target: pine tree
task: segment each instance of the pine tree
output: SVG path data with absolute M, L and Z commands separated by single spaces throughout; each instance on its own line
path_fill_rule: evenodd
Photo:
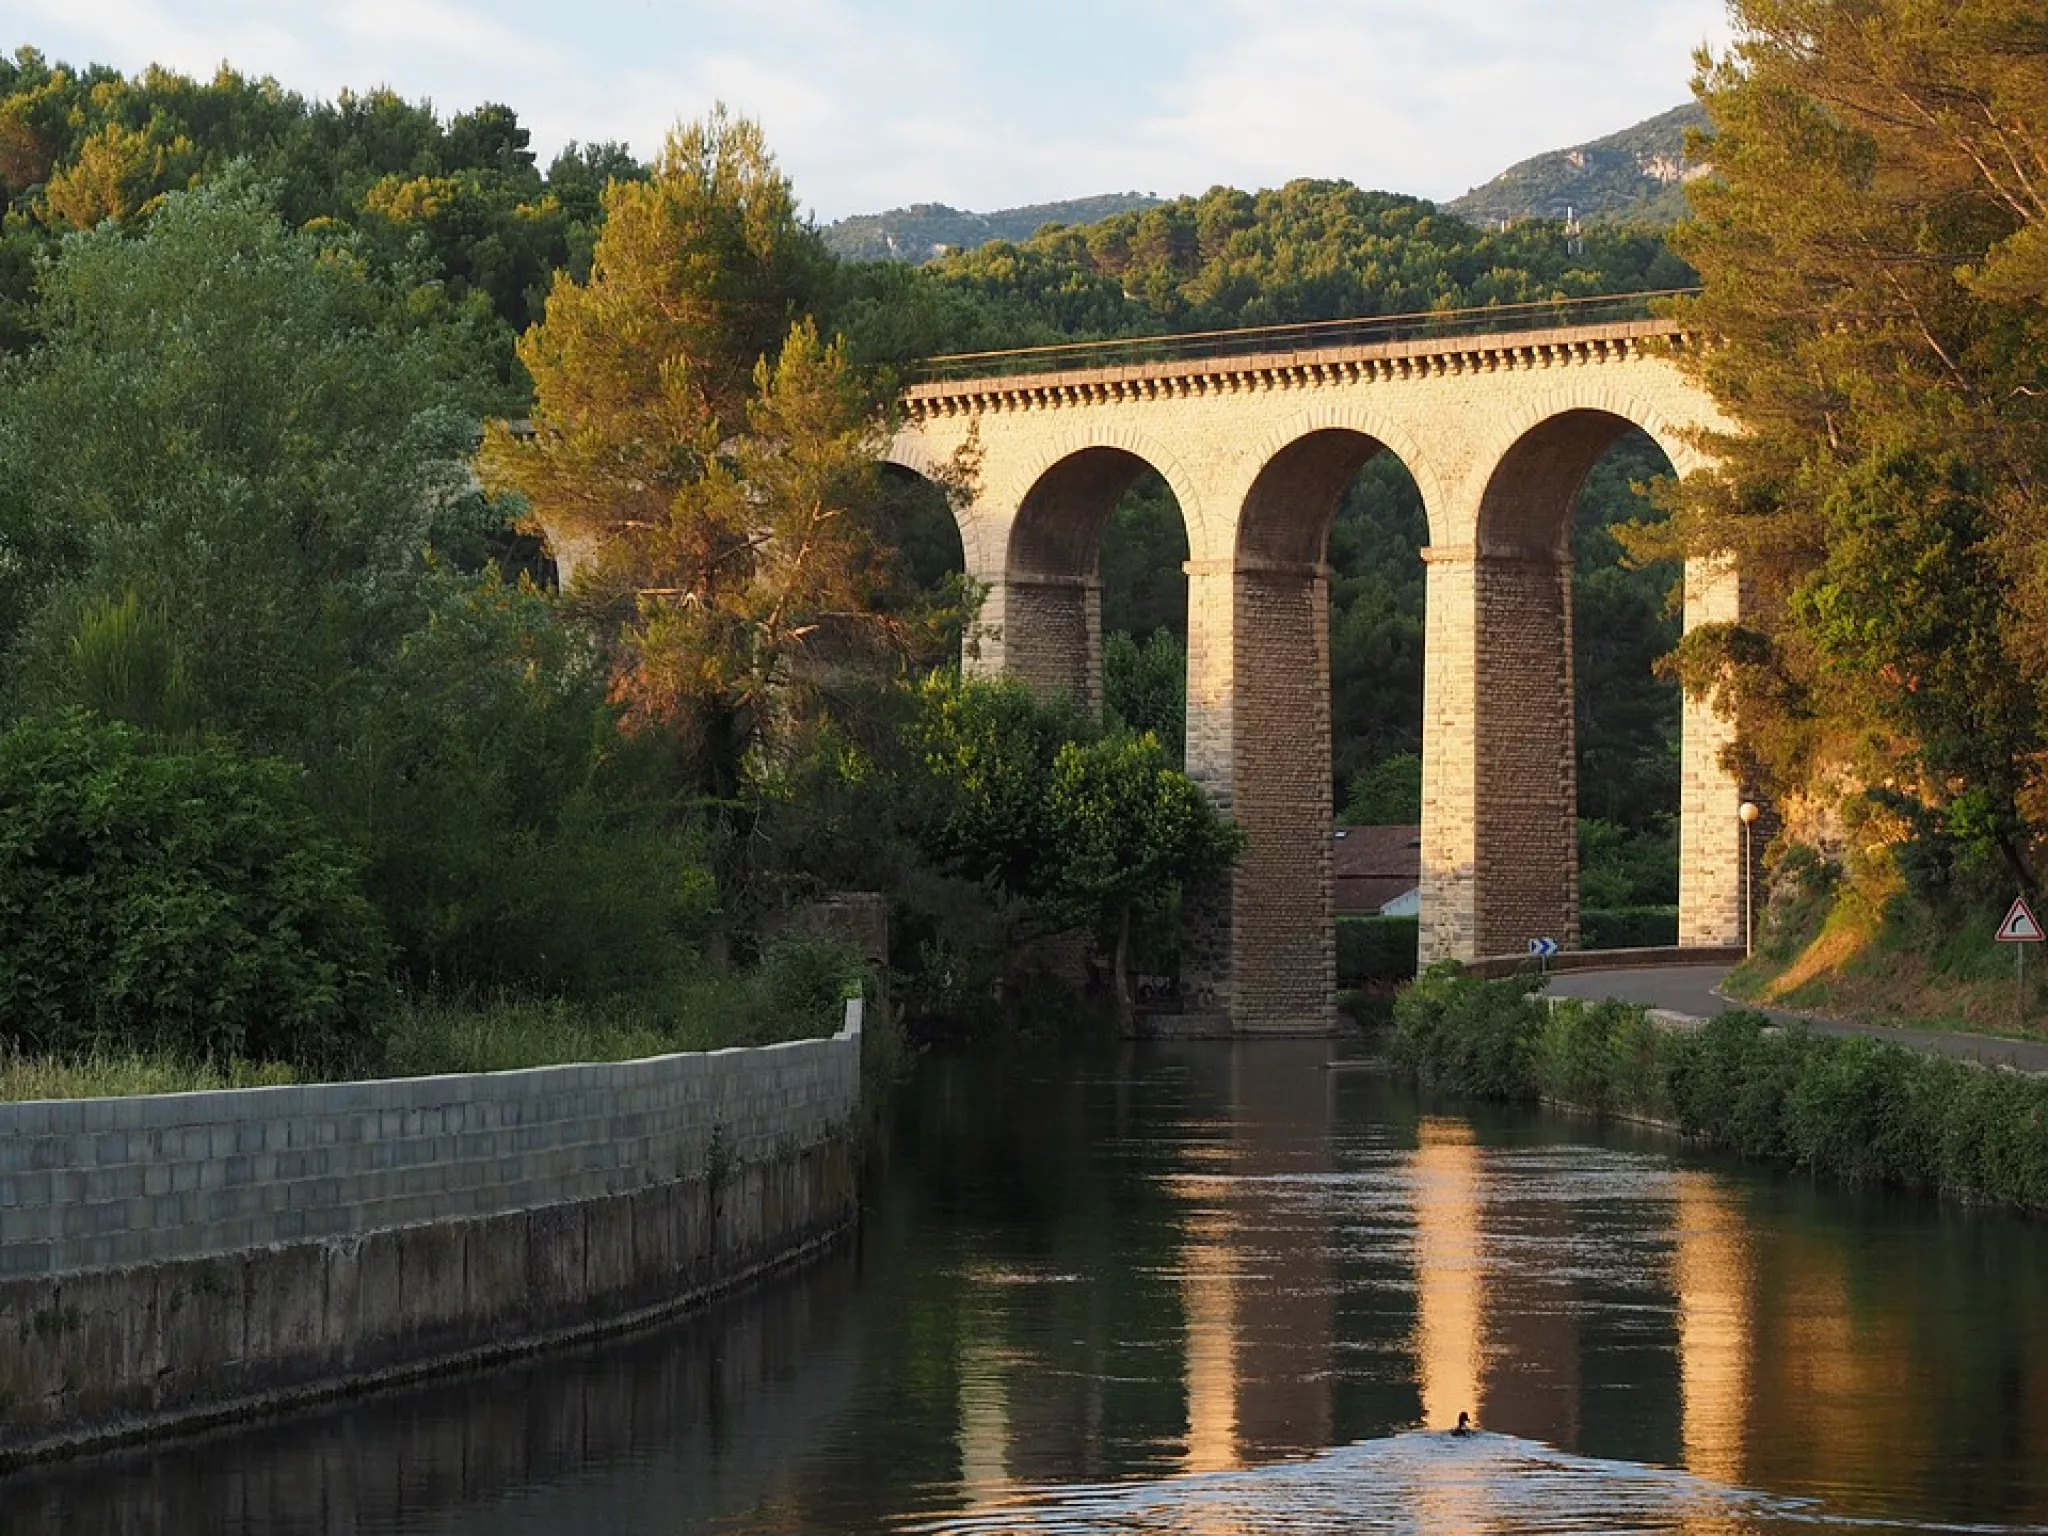
M 1997 854 L 2020 883 L 2032 885 L 2027 807 L 2040 793 L 2040 703 L 2048 678 L 2048 553 L 2040 534 L 2048 439 L 2048 17 L 2024 0 L 1735 0 L 1736 44 L 1729 56 L 1703 60 L 1696 86 L 1713 119 L 1712 176 L 1693 187 L 1694 219 L 1675 238 L 1706 284 L 1686 318 L 1716 342 L 1691 363 L 1741 430 L 1713 442 L 1720 470 L 1687 483 L 1671 532 L 1685 554 L 1734 556 L 1751 588 L 1754 615 L 1744 628 L 1713 627 L 1689 636 L 1681 659 L 1695 689 L 1725 682 L 1752 763 L 1775 788 L 1798 788 L 1844 766 L 1863 782 L 1902 785 L 1931 818 Z

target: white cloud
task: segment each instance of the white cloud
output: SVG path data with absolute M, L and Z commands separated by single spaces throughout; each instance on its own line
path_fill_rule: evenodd
M 489 100 L 511 104 L 531 130 L 543 163 L 565 140 L 623 139 L 648 156 L 674 121 L 699 115 L 715 100 L 760 119 L 800 194 L 826 218 L 931 199 L 982 210 L 1109 190 L 1199 191 L 1219 181 L 1255 188 L 1310 174 L 1439 197 L 1453 196 L 1519 158 L 1613 131 L 1685 99 L 1693 45 L 1726 37 L 1718 0 L 1501 0 L 1456 10 L 1403 0 L 1036 0 L 1030 8 L 976 0 L 943 13 L 903 0 L 593 0 L 574 10 L 543 0 L 330 0 L 16 0 L 49 57 L 136 70 L 153 61 L 204 76 L 223 60 L 314 97 L 383 84 L 452 112 Z

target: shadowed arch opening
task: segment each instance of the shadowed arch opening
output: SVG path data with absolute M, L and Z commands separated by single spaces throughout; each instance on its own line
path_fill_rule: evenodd
M 890 582 L 880 599 L 881 608 L 911 620 L 913 641 L 920 647 L 914 659 L 923 666 L 937 666 L 958 656 L 969 612 L 964 541 L 949 498 L 942 486 L 910 467 L 887 461 L 881 467 L 876 523 L 879 536 L 892 550 Z
M 1274 1027 L 1312 1020 L 1326 1010 L 1335 984 L 1334 903 L 1371 916 L 1413 894 L 1419 869 L 1420 759 L 1424 583 L 1420 553 L 1427 525 L 1420 492 L 1406 465 L 1380 440 L 1360 430 L 1331 426 L 1307 432 L 1282 446 L 1261 469 L 1244 501 L 1229 584 L 1232 638 L 1229 687 L 1216 693 L 1230 704 L 1228 781 L 1234 813 L 1249 837 L 1233 893 L 1239 985 L 1275 1012 Z M 1391 803 L 1371 807 L 1390 830 L 1336 835 L 1334 810 L 1369 780 L 1383 787 L 1389 763 L 1400 786 Z M 1364 874 L 1350 854 L 1386 844 L 1396 851 L 1389 868 Z
M 1677 688 L 1653 671 L 1678 638 L 1675 567 L 1624 568 L 1612 525 L 1657 516 L 1637 486 L 1674 472 L 1669 456 L 1643 428 L 1610 411 L 1575 409 L 1550 417 L 1525 432 L 1494 468 L 1481 503 L 1475 555 L 1477 672 L 1475 731 L 1479 949 L 1484 953 L 1513 953 L 1539 937 L 1591 948 L 1675 941 L 1677 924 L 1680 703 Z
M 1001 591 L 991 594 L 991 623 L 999 629 L 1004 667 L 1046 690 L 1065 690 L 1093 711 L 1111 705 L 1120 718 L 1134 709 L 1125 684 L 1133 651 L 1142 652 L 1150 635 L 1125 633 L 1120 626 L 1140 621 L 1167 630 L 1176 657 L 1186 632 L 1184 575 L 1187 539 L 1182 511 L 1161 473 L 1139 455 L 1116 447 L 1091 447 L 1068 455 L 1044 471 L 1023 499 L 1010 532 Z M 1133 725 L 1158 727 L 1171 721 L 1150 719 L 1169 705 L 1153 698 Z M 1105 594 L 1105 544 L 1118 589 Z M 1144 601 L 1130 601 L 1142 584 Z M 1177 741 L 1175 728 L 1161 735 Z M 1104 680 L 1106 658 L 1113 674 Z

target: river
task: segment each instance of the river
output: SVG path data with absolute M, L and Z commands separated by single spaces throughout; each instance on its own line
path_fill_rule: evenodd
M 858 1239 L 822 1263 L 653 1333 L 245 1428 L 0 1479 L 0 1532 L 215 1536 L 678 1536 L 682 1533 L 1590 1532 L 1783 1533 L 2048 1530 L 2048 1227 L 1711 1159 L 1662 1136 L 1550 1115 L 1428 1103 L 1328 1042 L 1134 1045 L 1085 1057 L 928 1059 L 904 1095 Z M 1463 1410 L 1480 1432 L 1447 1433 Z

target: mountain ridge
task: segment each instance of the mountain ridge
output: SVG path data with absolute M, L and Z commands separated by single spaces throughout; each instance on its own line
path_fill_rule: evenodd
M 826 226 L 820 233 L 833 253 L 847 260 L 891 260 L 920 264 L 933 258 L 997 240 L 1024 241 L 1045 224 L 1087 225 L 1127 211 L 1158 205 L 1163 199 L 1136 191 L 1102 194 L 978 213 L 938 203 L 920 203 L 876 214 L 854 215 Z
M 1532 217 L 1670 225 L 1686 214 L 1684 184 L 1710 169 L 1685 155 L 1686 131 L 1708 124 L 1703 108 L 1690 102 L 1594 141 L 1542 153 L 1515 163 L 1493 179 L 1440 206 L 1448 212 L 1479 224 L 1515 223 Z M 979 213 L 935 203 L 920 203 L 880 213 L 849 216 L 821 229 L 827 247 L 844 260 L 920 263 L 999 240 L 1022 243 L 1046 224 L 1086 226 L 1125 212 L 1159 206 L 1165 199 L 1135 191 L 1103 194 Z
M 1703 107 L 1689 102 L 1600 139 L 1530 157 L 1443 206 L 1453 213 L 1478 223 L 1514 222 L 1527 218 L 1633 221 L 1664 225 L 1676 222 L 1686 211 L 1684 185 L 1711 168 L 1686 156 L 1687 131 L 1709 125 Z

